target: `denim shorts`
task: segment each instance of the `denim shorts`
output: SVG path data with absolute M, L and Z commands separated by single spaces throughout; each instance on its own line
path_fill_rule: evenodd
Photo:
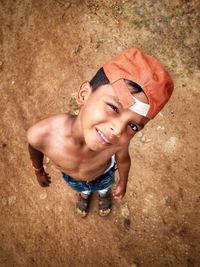
M 62 172 L 62 175 L 64 179 L 69 185 L 72 189 L 78 192 L 87 191 L 93 191 L 91 192 L 102 190 L 107 188 L 111 186 L 114 182 L 115 166 L 112 167 L 112 168 L 105 173 L 100 176 L 94 180 L 90 182 L 88 182 L 77 180 L 73 178 L 67 174 Z

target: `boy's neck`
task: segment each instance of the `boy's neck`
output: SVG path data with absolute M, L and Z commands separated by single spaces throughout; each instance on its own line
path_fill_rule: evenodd
M 81 124 L 79 119 L 79 115 L 75 115 L 74 117 L 73 115 L 73 118 L 71 126 L 71 136 L 75 144 L 81 147 L 84 147 L 86 145 L 85 142 L 82 132 L 82 129 Z

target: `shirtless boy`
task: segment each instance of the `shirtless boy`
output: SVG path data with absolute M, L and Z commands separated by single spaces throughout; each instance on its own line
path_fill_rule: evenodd
M 128 149 L 131 140 L 137 132 L 143 129 L 147 122 L 155 117 L 168 101 L 173 91 L 173 83 L 171 78 L 166 70 L 157 60 L 135 48 L 131 48 L 126 50 L 109 61 L 100 69 L 90 82 L 84 82 L 79 89 L 77 96 L 77 102 L 80 108 L 78 115 L 62 114 L 53 116 L 38 122 L 29 129 L 27 135 L 29 146 L 29 150 L 33 168 L 39 184 L 44 187 L 50 184 L 50 177 L 43 168 L 43 159 L 44 155 L 48 156 L 52 161 L 60 170 L 64 179 L 75 191 L 79 192 L 76 207 L 79 214 L 84 217 L 88 214 L 91 192 L 98 191 L 99 195 L 99 212 L 100 216 L 105 216 L 109 214 L 111 210 L 111 194 L 116 199 L 122 199 L 125 194 L 131 162 Z M 119 173 L 119 178 L 112 193 L 111 192 L 111 187 L 114 182 L 114 175 L 115 163 Z

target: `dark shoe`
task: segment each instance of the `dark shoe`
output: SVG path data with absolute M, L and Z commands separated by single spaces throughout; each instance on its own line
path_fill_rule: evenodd
M 83 218 L 87 216 L 89 210 L 89 206 L 91 195 L 89 196 L 83 197 L 81 193 L 78 194 L 78 199 L 76 204 L 76 208 L 77 212 L 80 216 L 81 217 Z
M 108 215 L 109 213 L 110 215 L 112 205 L 112 201 L 111 190 L 108 190 L 108 191 L 105 196 L 101 197 L 99 194 L 99 215 L 102 217 L 104 217 Z

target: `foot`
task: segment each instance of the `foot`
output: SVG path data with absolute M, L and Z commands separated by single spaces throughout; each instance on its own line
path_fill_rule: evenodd
M 99 215 L 102 217 L 104 217 L 108 215 L 111 211 L 112 203 L 111 190 L 109 190 L 106 194 L 106 195 L 102 197 L 99 194 Z
M 81 217 L 83 218 L 87 216 L 89 209 L 90 197 L 92 196 L 88 196 L 84 194 L 80 193 L 78 195 L 78 199 L 76 204 L 76 208 L 77 212 L 80 216 Z

